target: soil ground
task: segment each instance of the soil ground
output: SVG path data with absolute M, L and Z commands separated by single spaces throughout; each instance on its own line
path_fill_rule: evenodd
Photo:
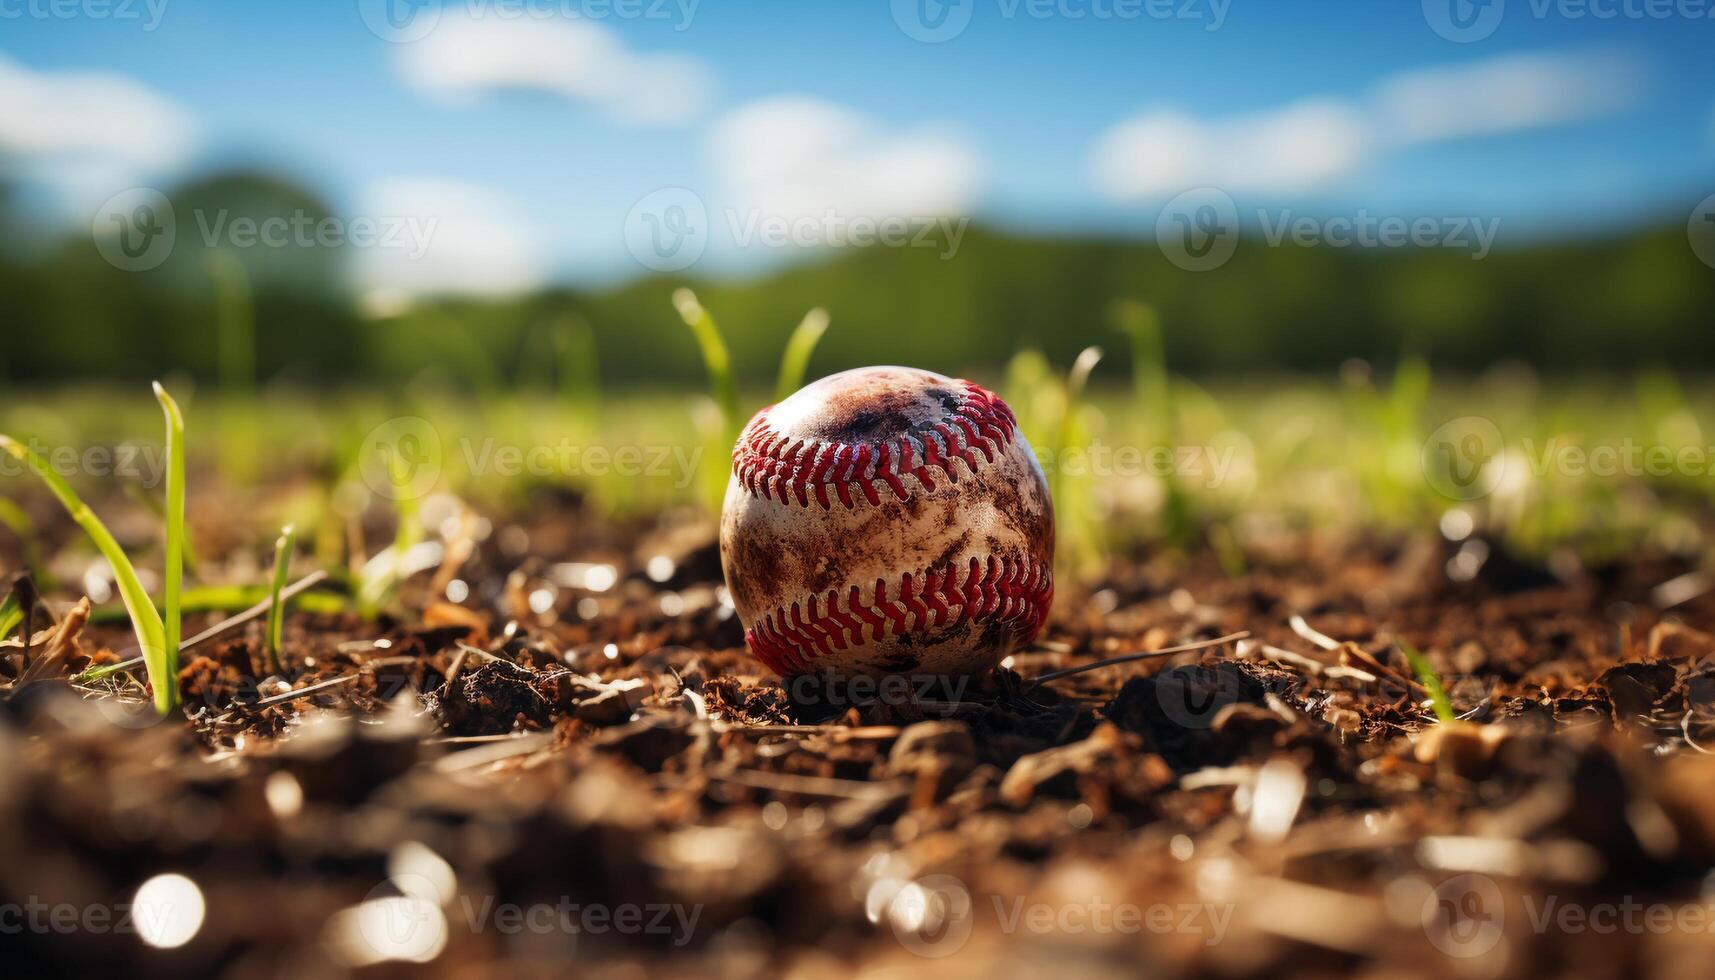
M 293 612 L 280 677 L 268 671 L 256 621 L 195 647 L 183 665 L 186 717 L 153 723 L 136 672 L 76 688 L 63 676 L 125 650 L 123 625 L 85 628 L 56 677 L 21 683 L 29 662 L 16 644 L 0 650 L 0 906 L 35 911 L 41 924 L 0 935 L 4 976 L 80 973 L 121 962 L 141 976 L 518 975 L 1063 976 L 1706 975 L 1715 943 L 1715 592 L 1690 567 L 1640 554 L 1612 567 L 1535 566 L 1488 542 L 1300 536 L 1251 551 L 1238 578 L 1207 556 L 1121 555 L 1096 585 L 1063 584 L 1043 640 L 987 677 L 865 687 L 808 681 L 783 685 L 743 650 L 741 629 L 723 595 L 712 525 L 688 518 L 616 527 L 541 505 L 493 525 L 464 559 L 412 577 L 388 617 Z M 205 909 L 139 902 L 131 928 L 52 920 L 53 909 L 126 911 L 141 884 L 166 873 L 194 881 Z M 1460 720 L 1443 724 L 1402 647 L 1424 651 Z M 174 949 L 150 949 L 145 914 L 192 920 L 194 937 Z M 1038 682 L 1051 671 L 1226 637 L 1222 642 Z

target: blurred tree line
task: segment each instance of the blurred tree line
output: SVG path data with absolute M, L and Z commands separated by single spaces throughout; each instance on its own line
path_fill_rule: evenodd
M 1498 250 L 1479 262 L 1455 250 L 1358 250 L 1241 242 L 1232 260 L 1214 272 L 1189 273 L 1172 266 L 1150 240 L 1023 238 L 972 227 L 950 260 L 931 247 L 838 250 L 759 279 L 713 282 L 686 275 L 649 277 L 601 292 L 558 288 L 507 301 L 444 300 L 381 316 L 361 314 L 347 254 L 330 248 L 226 249 L 244 271 L 251 334 L 246 355 L 259 379 L 312 384 L 413 377 L 428 369 L 474 386 L 564 381 L 567 356 L 580 357 L 606 381 L 699 382 L 704 368 L 669 299 L 674 287 L 691 284 L 727 331 L 739 376 L 758 383 L 772 377 L 785 338 L 809 307 L 825 306 L 835 322 L 816 354 L 813 374 L 875 362 L 906 362 L 947 372 L 998 366 L 1017 350 L 1031 346 L 1066 364 L 1087 344 L 1118 342 L 1107 313 L 1115 298 L 1144 299 L 1160 309 L 1171 365 L 1184 372 L 1326 369 L 1354 356 L 1389 362 L 1405 350 L 1445 367 L 1477 369 L 1510 358 L 1550 371 L 1595 371 L 1663 362 L 1686 367 L 1715 367 L 1715 275 L 1689 249 L 1684 225 L 1664 223 L 1660 230 L 1607 239 Z M 205 178 L 171 192 L 179 225 L 177 245 L 161 267 L 141 274 L 119 271 L 103 260 L 87 235 L 0 251 L 0 305 L 7 336 L 0 376 L 23 382 L 147 378 L 177 371 L 211 379 L 221 376 L 223 342 L 214 264 L 189 215 L 224 208 L 231 217 L 329 213 L 325 201 L 291 182 L 253 172 Z M 0 231 L 20 235 L 0 187 Z M 567 324 L 585 341 L 566 351 Z

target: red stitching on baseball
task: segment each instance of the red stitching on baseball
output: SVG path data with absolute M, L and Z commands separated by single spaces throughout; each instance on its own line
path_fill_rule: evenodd
M 751 495 L 774 499 L 783 504 L 809 507 L 812 500 L 826 510 L 832 508 L 834 499 L 849 510 L 857 505 L 851 488 L 859 489 L 871 505 L 880 505 L 882 490 L 889 490 L 901 501 L 910 495 L 903 477 L 913 478 L 928 491 L 937 488 L 936 470 L 952 483 L 960 477 L 953 460 L 962 460 L 970 472 L 994 461 L 1015 436 L 1018 422 L 1009 408 L 994 394 L 967 380 L 957 409 L 924 431 L 900 436 L 896 442 L 858 443 L 806 441 L 778 433 L 770 425 L 766 408 L 750 422 L 734 450 L 733 471 L 739 482 Z
M 1051 567 L 1031 560 L 989 556 L 986 560 L 973 557 L 968 562 L 969 572 L 961 586 L 958 566 L 948 565 L 918 574 L 904 573 L 890 590 L 887 581 L 878 578 L 872 597 L 865 602 L 858 586 L 851 586 L 843 599 L 837 590 L 774 610 L 746 631 L 746 643 L 757 658 L 780 675 L 807 672 L 816 659 L 865 643 L 946 626 L 993 622 L 1010 626 L 1019 645 L 1033 641 L 1046 621 L 1054 593 Z

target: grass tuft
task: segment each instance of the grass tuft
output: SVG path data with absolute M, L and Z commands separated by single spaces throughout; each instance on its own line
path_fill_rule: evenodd
M 289 524 L 284 527 L 275 547 L 274 566 L 270 592 L 270 605 L 267 622 L 265 643 L 269 668 L 275 676 L 284 676 L 284 670 L 280 655 L 283 629 L 284 613 L 281 594 L 285 586 L 295 538 L 295 527 Z
M 817 307 L 808 312 L 790 336 L 781 358 L 776 393 L 776 401 L 784 400 L 803 385 L 809 362 L 818 343 L 830 324 L 830 317 L 825 309 Z

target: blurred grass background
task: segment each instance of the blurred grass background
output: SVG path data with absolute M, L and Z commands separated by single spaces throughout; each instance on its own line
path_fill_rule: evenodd
M 1168 381 L 1166 442 L 1111 357 L 1097 365 L 1090 389 L 1075 403 L 1068 402 L 1065 369 L 1029 350 L 1003 370 L 976 375 L 1006 395 L 1056 485 L 1064 560 L 1078 570 L 1099 571 L 1105 560 L 1140 547 L 1185 551 L 1212 549 L 1234 575 L 1283 538 L 1313 534 L 1329 539 L 1453 527 L 1496 541 L 1542 564 L 1566 553 L 1594 566 L 1633 552 L 1675 555 L 1696 563 L 1706 551 L 1714 484 L 1707 472 L 1602 474 L 1540 464 L 1545 447 L 1639 444 L 1710 453 L 1703 419 L 1715 417 L 1715 397 L 1660 374 L 1546 382 L 1516 365 L 1460 380 L 1435 381 L 1421 361 L 1388 373 L 1351 361 L 1340 372 L 1203 383 L 1176 376 Z M 688 388 L 610 390 L 594 401 L 552 391 L 463 396 L 418 383 L 391 394 L 349 388 L 333 393 L 273 384 L 253 396 L 176 383 L 190 421 L 191 519 L 257 550 L 282 524 L 295 523 L 337 558 L 346 521 L 394 507 L 365 476 L 363 455 L 401 412 L 428 420 L 438 442 L 435 496 L 454 495 L 500 515 L 554 506 L 621 523 L 678 508 L 710 510 L 709 478 L 722 483 L 728 458 L 713 441 L 720 415 L 710 397 Z M 146 391 L 102 385 L 65 387 L 0 407 L 0 428 L 54 447 L 153 446 L 159 439 Z M 1444 421 L 1481 412 L 1504 436 L 1503 474 L 1470 500 L 1447 495 L 1430 434 Z M 20 503 L 1 514 L 25 542 L 35 538 L 29 522 L 57 516 L 25 477 L 0 480 L 0 494 Z M 132 474 L 72 473 L 71 482 L 110 502 L 124 486 L 148 490 L 151 457 L 144 454 Z M 502 462 L 506 449 L 550 452 L 535 462 Z M 747 411 L 766 402 L 769 390 L 752 386 L 740 398 Z M 149 518 L 147 508 L 120 498 L 117 506 Z M 635 464 L 629 473 L 614 466 L 629 451 Z
M 1665 220 L 1661 231 L 1502 250 L 1480 261 L 1443 249 L 1359 250 L 1242 244 L 1226 267 L 1196 275 L 1174 268 L 1152 244 L 1118 240 L 1023 238 L 973 228 L 950 259 L 919 248 L 842 249 L 750 281 L 658 276 L 597 292 L 555 288 L 503 300 L 421 300 L 378 307 L 357 297 L 339 249 L 206 249 L 186 226 L 164 267 L 143 277 L 109 267 L 86 238 L 0 254 L 0 301 L 10 321 L 0 430 L 53 449 L 153 444 L 157 422 L 142 379 L 164 377 L 190 417 L 193 527 L 219 510 L 262 543 L 293 522 L 323 558 L 338 561 L 353 516 L 393 506 L 362 475 L 375 431 L 398 417 L 424 418 L 438 443 L 436 490 L 508 512 L 548 499 L 621 521 L 668 509 L 717 507 L 735 420 L 714 396 L 678 290 L 689 284 L 719 322 L 739 394 L 738 421 L 770 400 L 783 353 L 807 312 L 825 307 L 832 322 L 813 349 L 798 345 L 791 370 L 812 378 L 860 364 L 899 362 L 970 377 L 1003 391 L 1046 464 L 1059 506 L 1063 565 L 1095 575 L 1111 557 L 1143 544 L 1182 553 L 1209 548 L 1233 576 L 1280 535 L 1393 532 L 1454 526 L 1544 563 L 1560 552 L 1598 563 L 1640 548 L 1697 559 L 1705 553 L 1714 480 L 1705 472 L 1573 474 L 1539 462 L 1544 447 L 1641 445 L 1707 452 L 1711 403 L 1702 374 L 1715 359 L 1715 279 Z M 175 190 L 181 220 L 200 206 L 261 218 L 321 208 L 312 193 L 279 179 L 232 173 Z M 1491 421 L 1503 439 L 1487 493 L 1448 495 L 1431 434 L 1452 418 Z M 24 479 L 0 482 L 1 516 L 34 564 L 35 523 L 51 519 Z M 149 499 L 148 474 L 73 472 L 92 497 Z
M 364 307 L 341 249 L 205 247 L 191 215 L 223 213 L 230 219 L 328 215 L 313 192 L 279 178 L 233 172 L 171 190 L 179 228 L 172 256 L 145 276 L 119 271 L 103 261 L 86 235 L 0 252 L 0 303 L 10 323 L 0 376 L 15 382 L 152 378 L 175 370 L 206 381 L 236 374 L 310 387 L 409 380 L 432 372 L 465 389 L 557 382 L 566 370 L 615 383 L 700 383 L 704 369 L 669 300 L 674 289 L 689 284 L 721 316 L 738 378 L 759 384 L 772 377 L 786 339 L 808 309 L 825 306 L 837 323 L 818 347 L 812 374 L 889 360 L 952 373 L 1001 368 L 1019 350 L 1038 349 L 1056 363 L 1068 365 L 1083 347 L 1112 342 L 1111 302 L 1140 299 L 1159 309 L 1163 342 L 1173 370 L 1193 375 L 1331 370 L 1354 356 L 1387 365 L 1403 355 L 1425 356 L 1439 368 L 1475 371 L 1516 359 L 1549 374 L 1598 368 L 1715 365 L 1715 275 L 1688 249 L 1683 216 L 1663 215 L 1657 231 L 1512 247 L 1478 260 L 1455 249 L 1358 249 L 1241 243 L 1231 261 L 1213 272 L 1190 274 L 1173 267 L 1152 242 L 1119 239 L 1020 237 L 972 226 L 950 259 L 933 249 L 872 247 L 832 250 L 771 274 L 743 280 L 704 281 L 694 276 L 654 276 L 601 290 L 550 288 L 514 298 L 427 301 Z M 250 304 L 251 328 L 237 336 L 218 327 L 235 296 Z M 0 191 L 0 229 L 31 240 L 6 214 Z M 566 323 L 588 326 L 567 344 Z

